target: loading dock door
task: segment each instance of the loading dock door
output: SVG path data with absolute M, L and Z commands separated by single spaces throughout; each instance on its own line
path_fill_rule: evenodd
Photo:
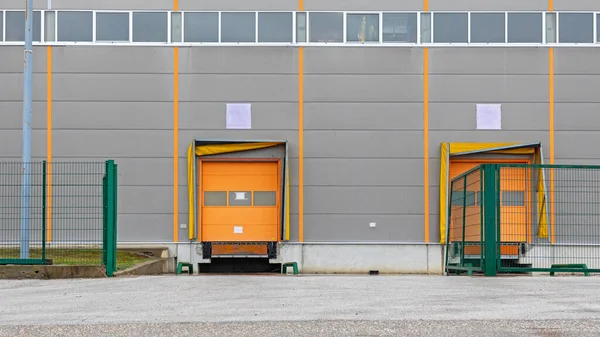
M 501 169 L 500 174 L 501 178 L 500 195 L 501 242 L 526 242 L 530 231 L 530 225 L 529 196 L 531 189 L 527 182 L 531 182 L 530 171 L 524 168 L 505 168 Z M 478 241 L 480 237 L 480 207 L 481 193 L 479 183 L 479 178 L 473 181 L 474 186 L 467 186 L 467 200 L 465 237 L 477 238 L 471 241 Z M 451 179 L 481 164 L 481 162 L 469 162 L 451 161 L 449 174 Z M 453 207 L 459 207 L 459 205 L 453 205 Z
M 209 242 L 235 242 L 278 241 L 279 216 L 279 175 L 277 162 L 211 162 L 203 161 L 201 172 L 201 225 L 202 241 Z

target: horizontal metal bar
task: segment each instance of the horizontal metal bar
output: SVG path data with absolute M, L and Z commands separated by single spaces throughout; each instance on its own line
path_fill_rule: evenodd
M 38 259 L 0 259 L 0 265 L 44 265 L 48 264 L 48 260 Z
M 572 268 L 529 268 L 525 267 L 521 268 L 513 267 L 501 267 L 497 270 L 500 272 L 556 272 L 581 272 L 596 273 L 600 273 L 600 269 L 594 269 Z

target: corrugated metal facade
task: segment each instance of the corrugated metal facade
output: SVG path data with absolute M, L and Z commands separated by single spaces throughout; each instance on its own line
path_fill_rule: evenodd
M 291 170 L 291 240 L 300 240 L 299 211 L 303 207 L 303 241 L 400 242 L 439 242 L 439 149 L 441 142 L 542 142 L 547 162 L 553 157 L 556 163 L 599 163 L 600 154 L 593 145 L 599 140 L 597 109 L 600 105 L 596 89 L 600 83 L 599 49 L 575 46 L 550 48 L 542 46 L 435 47 L 304 46 L 301 54 L 296 46 L 179 46 L 141 46 L 73 45 L 34 47 L 33 159 L 72 160 L 116 159 L 120 169 L 119 241 L 126 242 L 167 242 L 188 240 L 185 229 L 174 239 L 175 227 L 187 221 L 187 180 L 186 149 L 192 139 L 273 139 L 289 141 Z M 329 1 L 304 0 L 303 11 L 393 11 L 578 10 L 590 12 L 600 8 L 593 0 L 531 1 L 420 1 Z M 23 52 L 22 46 L 0 44 L 0 159 L 20 160 Z M 52 9 L 135 10 L 203 10 L 298 11 L 298 1 L 179 1 L 177 9 L 171 0 L 82 2 L 71 0 L 53 0 Z M 501 131 L 481 131 L 475 129 L 475 105 L 479 103 L 502 103 L 503 118 Z M 225 103 L 252 103 L 252 130 L 225 130 Z M 1 9 L 21 9 L 22 1 L 4 1 Z M 299 157 L 303 158 L 303 187 L 299 187 Z M 178 85 L 178 111 L 175 117 L 174 91 Z M 51 66 L 51 94 L 47 85 Z M 38 0 L 36 10 L 47 8 Z M 377 228 L 369 228 L 369 222 L 377 222 Z M 51 130 L 46 117 L 52 116 Z

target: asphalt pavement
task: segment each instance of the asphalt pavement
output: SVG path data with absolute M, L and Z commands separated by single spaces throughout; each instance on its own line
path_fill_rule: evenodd
M 600 336 L 600 277 L 565 277 L 531 276 L 486 278 L 480 277 L 406 276 L 331 276 L 309 275 L 293 276 L 225 275 L 191 276 L 183 275 L 75 280 L 40 280 L 0 281 L 0 336 L 298 336 Z

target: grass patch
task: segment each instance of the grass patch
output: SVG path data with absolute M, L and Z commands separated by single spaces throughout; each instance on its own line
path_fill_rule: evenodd
M 98 248 L 92 249 L 72 249 L 52 248 L 50 247 L 46 249 L 46 259 L 52 260 L 52 265 L 102 265 L 102 250 Z M 117 270 L 123 270 L 143 262 L 154 259 L 145 255 L 134 252 L 117 250 Z M 20 255 L 20 248 L 0 248 L 0 259 L 18 259 Z M 35 259 L 42 259 L 42 253 L 40 248 L 30 248 L 30 258 Z

